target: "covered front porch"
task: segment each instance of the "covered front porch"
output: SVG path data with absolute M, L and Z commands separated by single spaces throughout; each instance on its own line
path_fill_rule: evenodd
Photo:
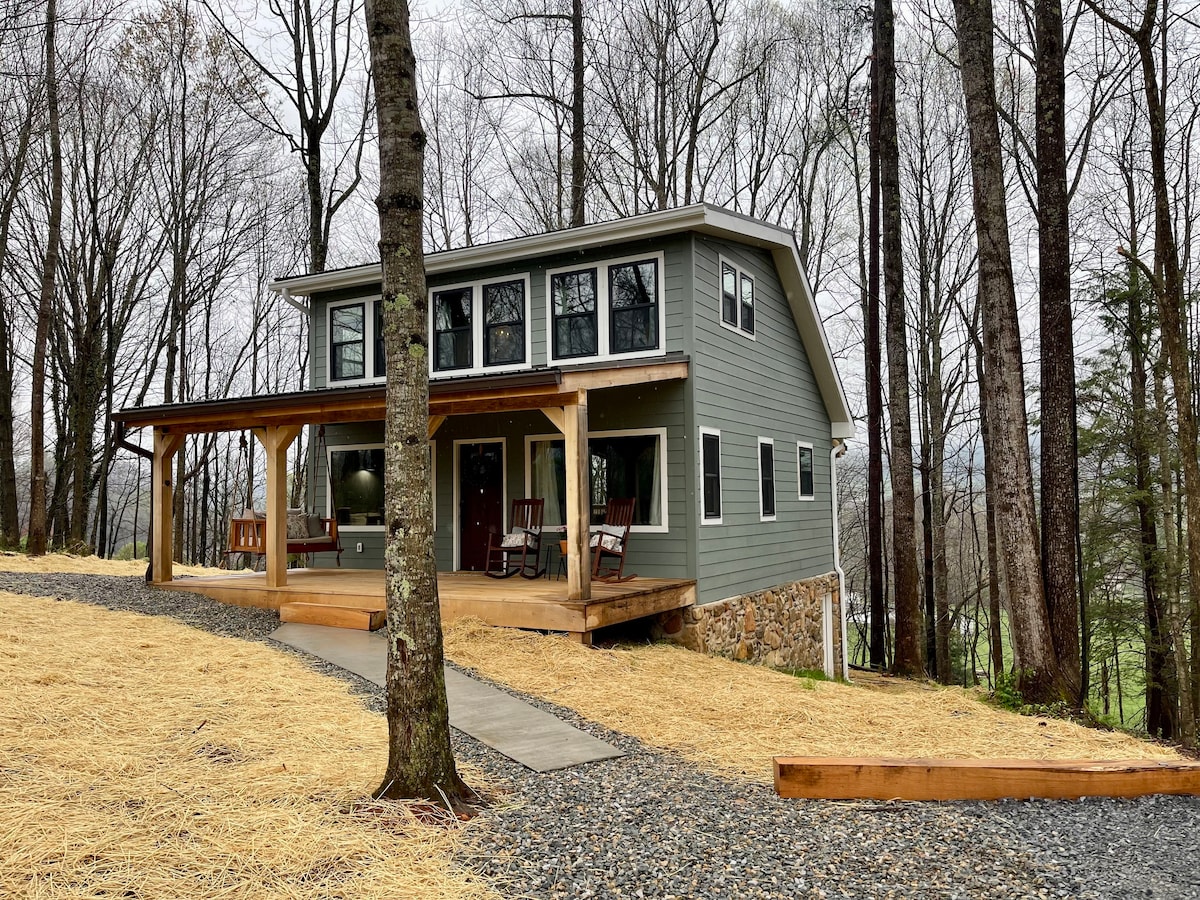
M 542 578 L 498 580 L 476 573 L 438 573 L 439 600 L 444 621 L 471 616 L 491 625 L 565 632 L 578 641 L 589 644 L 594 630 L 693 605 L 695 598 L 695 581 L 641 577 L 622 583 L 592 582 L 589 599 L 581 601 L 568 600 L 566 581 Z M 268 586 L 265 573 L 232 573 L 226 576 L 180 578 L 160 585 L 164 589 L 200 593 L 226 603 L 279 610 L 281 620 L 371 629 L 382 627 L 385 606 L 384 573 L 378 570 L 290 569 L 285 585 Z
M 278 395 L 126 409 L 113 415 L 121 431 L 145 427 L 153 430 L 151 558 L 151 582 L 164 588 L 200 591 L 223 601 L 275 608 L 302 603 L 284 615 L 313 615 L 312 607 L 356 609 L 374 625 L 383 606 L 383 572 L 288 568 L 287 507 L 287 453 L 306 425 L 380 422 L 387 412 L 384 385 L 362 387 L 321 389 Z M 427 437 L 431 440 L 448 418 L 500 413 L 534 414 L 562 437 L 566 477 L 561 494 L 564 498 L 565 578 L 557 581 L 514 579 L 507 583 L 465 572 L 438 576 L 443 612 L 448 616 L 472 615 L 492 624 L 570 632 L 584 638 L 597 628 L 692 604 L 696 585 L 688 579 L 643 577 L 615 586 L 592 580 L 589 541 L 592 509 L 589 495 L 588 424 L 589 396 L 609 389 L 685 380 L 690 372 L 687 357 L 675 353 L 659 359 L 431 381 Z M 260 543 L 265 555 L 265 572 L 173 581 L 173 461 L 188 435 L 248 429 L 266 452 L 266 514 Z

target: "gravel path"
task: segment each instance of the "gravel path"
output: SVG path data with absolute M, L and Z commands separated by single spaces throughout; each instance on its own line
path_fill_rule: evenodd
M 630 753 L 627 757 L 543 775 L 533 773 L 456 732 L 454 751 L 510 791 L 498 806 L 488 811 L 468 864 L 493 880 L 507 896 L 546 898 L 1025 898 L 1200 898 L 1200 798 L 979 803 L 863 803 L 780 800 L 770 788 L 705 775 L 677 756 L 647 749 L 636 740 L 582 720 L 571 711 L 530 700 Z M 274 613 L 219 604 L 198 595 L 150 591 L 138 578 L 0 573 L 0 590 L 82 599 L 111 608 L 168 615 L 210 632 L 263 641 L 278 623 Z M 337 668 L 305 657 L 313 667 L 345 679 L 376 711 L 383 707 L 377 687 Z

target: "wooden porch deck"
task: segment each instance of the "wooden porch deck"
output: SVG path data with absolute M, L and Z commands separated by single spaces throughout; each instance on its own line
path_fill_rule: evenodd
M 567 602 L 568 580 L 511 578 L 493 579 L 478 573 L 459 572 L 438 574 L 438 590 L 444 620 L 473 616 L 490 625 L 566 632 L 587 644 L 596 629 L 692 605 L 695 601 L 695 581 L 638 577 L 622 583 L 592 582 L 590 599 L 583 602 Z M 280 610 L 281 619 L 371 629 L 383 626 L 384 594 L 384 572 L 376 570 L 327 569 L 290 569 L 285 587 L 267 587 L 265 573 L 234 573 L 224 576 L 178 578 L 156 586 L 163 589 L 201 593 L 224 603 Z

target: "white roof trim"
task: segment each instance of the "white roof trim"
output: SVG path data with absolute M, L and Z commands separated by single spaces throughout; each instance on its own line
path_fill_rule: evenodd
M 790 230 L 703 203 L 600 223 L 429 254 L 424 257 L 427 276 L 531 258 L 686 231 L 692 231 L 762 247 L 771 251 L 815 378 L 831 419 L 832 439 L 853 438 L 855 429 L 849 406 L 794 239 Z M 294 296 L 377 284 L 381 279 L 381 264 L 375 263 L 355 267 L 274 280 L 267 285 L 272 291 Z

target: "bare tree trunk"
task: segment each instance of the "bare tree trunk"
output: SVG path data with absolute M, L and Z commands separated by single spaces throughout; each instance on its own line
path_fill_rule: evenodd
M 51 163 L 50 184 L 50 204 L 32 363 L 31 409 L 31 484 L 27 552 L 32 555 L 44 555 L 47 548 L 47 520 L 44 424 L 45 402 L 46 359 L 52 307 L 54 302 L 62 213 L 62 191 L 63 179 L 56 54 L 57 0 L 48 0 L 46 16 L 45 51 L 45 75 Z
M 880 121 L 879 62 L 873 58 L 870 71 L 871 87 L 869 157 L 868 223 L 869 269 L 865 311 L 866 399 L 868 422 L 868 548 L 870 607 L 870 666 L 875 669 L 886 668 L 887 603 L 884 580 L 883 493 L 883 420 L 880 319 Z
M 994 478 L 997 529 L 1006 579 L 1020 691 L 1033 703 L 1073 699 L 1058 667 L 1042 585 L 1038 535 L 1029 452 L 1020 336 L 1008 233 L 1004 175 L 995 99 L 992 8 L 990 0 L 955 0 L 959 53 L 970 140 L 978 256 L 978 287 L 985 354 L 983 396 L 987 409 L 990 444 L 985 448 L 994 465 L 1004 465 L 1005 478 Z
M 923 675 L 923 627 L 916 550 L 915 510 L 906 314 L 903 277 L 903 252 L 901 237 L 899 158 L 895 96 L 894 21 L 891 0 L 875 0 L 875 62 L 879 92 L 879 140 L 883 270 L 886 316 L 891 454 L 892 518 L 896 628 L 896 645 L 893 669 L 897 674 L 912 676 Z
M 388 652 L 386 681 L 389 754 L 386 773 L 375 795 L 390 798 L 420 798 L 454 807 L 468 792 L 457 773 L 450 743 L 432 523 L 432 507 L 428 445 L 428 348 L 426 287 L 422 246 L 423 161 L 425 138 L 418 113 L 415 58 L 412 51 L 407 0 L 368 0 L 366 11 L 377 106 L 380 166 L 379 218 L 384 340 L 387 358 L 387 392 L 385 497 Z
M 585 167 L 586 163 L 584 138 L 585 120 L 585 71 L 582 0 L 572 0 L 571 13 L 572 45 L 572 91 L 571 114 L 572 118 L 571 141 L 571 206 L 570 223 L 572 227 L 582 226 L 585 222 Z
M 1042 572 L 1053 641 L 1063 679 L 1076 705 L 1083 705 L 1084 678 L 1081 670 L 1079 600 L 1076 559 L 1078 487 L 1077 476 L 1078 445 L 1070 271 L 1069 202 L 1066 171 L 1064 42 L 1061 0 L 1036 0 L 1034 8 L 1036 82 L 1035 115 L 1041 354 L 1041 530 Z

